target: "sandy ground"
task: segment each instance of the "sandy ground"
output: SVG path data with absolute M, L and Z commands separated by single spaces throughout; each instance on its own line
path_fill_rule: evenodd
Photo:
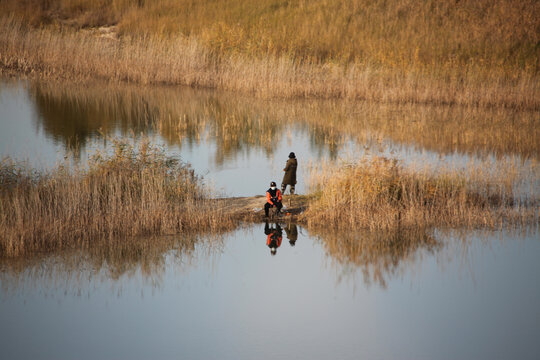
M 250 221 L 261 222 L 265 220 L 264 209 L 264 205 L 266 202 L 265 196 L 259 195 L 261 196 L 247 197 L 234 197 L 230 198 L 216 199 L 219 207 L 228 208 L 234 215 L 243 220 Z M 308 197 L 304 195 L 285 195 L 282 202 L 284 206 L 281 214 L 279 218 L 295 220 L 305 209 L 308 201 Z

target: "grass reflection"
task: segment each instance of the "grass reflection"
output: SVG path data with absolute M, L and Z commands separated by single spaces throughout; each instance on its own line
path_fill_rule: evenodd
M 35 82 L 31 86 L 30 91 L 38 109 L 40 124 L 46 132 L 70 149 L 84 147 L 89 139 L 95 139 L 99 133 L 158 132 L 169 144 L 198 143 L 210 137 L 216 140 L 215 159 L 221 165 L 225 158 L 230 158 L 247 149 L 258 148 L 272 154 L 277 141 L 286 135 L 286 129 L 295 128 L 308 133 L 312 144 L 318 151 L 327 150 L 336 158 L 345 139 L 353 139 L 369 148 L 387 139 L 395 143 L 444 154 L 494 155 L 498 157 L 513 155 L 538 161 L 540 154 L 540 126 L 538 126 L 539 112 L 499 108 L 494 109 L 463 106 L 428 106 L 409 104 L 385 104 L 374 102 L 358 102 L 319 100 L 264 100 L 207 90 L 195 90 L 187 88 L 152 87 L 106 84 L 91 84 L 87 86 Z
M 437 240 L 425 229 L 420 228 L 412 229 L 384 231 L 355 230 L 349 231 L 332 231 L 328 229 L 318 228 L 309 231 L 319 239 L 326 252 L 345 274 L 349 271 L 354 272 L 360 270 L 363 276 L 363 280 L 366 285 L 374 284 L 386 288 L 389 281 L 414 265 L 422 256 L 427 255 L 431 256 L 443 248 L 443 243 Z
M 0 281 L 4 294 L 34 286 L 39 286 L 44 289 L 65 288 L 70 293 L 77 294 L 91 283 L 107 282 L 111 281 L 120 283 L 135 276 L 154 286 L 159 286 L 163 274 L 171 267 L 180 271 L 188 271 L 193 266 L 200 266 L 203 261 L 211 262 L 223 254 L 224 244 L 223 236 L 215 235 L 202 237 L 194 234 L 183 234 L 178 236 L 96 239 L 89 241 L 79 241 L 61 251 L 49 252 L 35 252 L 23 257 L 3 258 L 0 267 Z M 385 288 L 389 281 L 414 265 L 424 255 L 431 256 L 443 248 L 443 243 L 437 240 L 424 229 L 373 232 L 358 230 L 343 232 L 333 231 L 326 229 L 309 229 L 310 237 L 317 238 L 327 254 L 338 266 L 342 273 L 361 271 L 366 285 L 376 284 Z M 280 236 L 290 243 L 286 246 L 295 246 L 300 228 L 293 223 L 271 226 L 280 229 Z
M 39 285 L 43 289 L 52 289 L 60 287 L 69 293 L 78 294 L 91 283 L 117 281 L 135 276 L 139 276 L 146 282 L 154 286 L 158 286 L 165 270 L 171 266 L 177 271 L 188 271 L 200 253 L 205 252 L 210 258 L 212 254 L 219 252 L 223 244 L 220 236 L 207 237 L 204 241 L 200 241 L 200 236 L 192 234 L 184 234 L 177 236 L 170 236 L 104 239 L 95 239 L 91 241 L 80 241 L 68 248 L 53 253 L 43 252 L 33 253 L 23 257 L 9 258 L 3 258 L 0 267 L 0 282 L 4 294 Z

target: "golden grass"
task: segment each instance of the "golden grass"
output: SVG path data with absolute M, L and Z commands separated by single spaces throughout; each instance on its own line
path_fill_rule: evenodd
M 284 50 L 264 56 L 250 56 L 242 52 L 215 49 L 199 36 L 178 35 L 165 37 L 156 35 L 134 36 L 127 33 L 117 39 L 100 36 L 99 31 L 75 31 L 70 28 L 28 28 L 13 17 L 1 17 L 0 22 L 0 68 L 3 73 L 23 73 L 43 77 L 66 78 L 79 81 L 93 78 L 142 83 L 181 84 L 255 93 L 263 97 L 313 97 L 373 100 L 380 102 L 408 103 L 451 104 L 538 110 L 540 106 L 539 85 L 537 69 L 530 66 L 504 65 L 502 70 L 482 62 L 472 65 L 444 66 L 436 62 L 427 69 L 405 66 L 393 66 L 365 61 L 342 62 L 294 55 Z
M 442 227 L 481 227 L 494 228 L 512 224 L 537 223 L 540 219 L 538 211 L 538 199 L 534 193 L 531 198 L 518 198 L 513 195 L 513 180 L 501 174 L 476 173 L 473 169 L 468 169 L 469 175 L 459 171 L 434 172 L 429 170 L 415 171 L 399 165 L 397 161 L 384 158 L 366 158 L 355 164 L 341 167 L 322 165 L 322 172 L 312 174 L 312 188 L 317 197 L 302 216 L 303 220 L 313 227 L 348 228 L 356 228 L 374 230 L 382 229 Z
M 412 0 L 338 0 L 316 1 L 294 0 L 285 1 L 273 0 L 248 1 L 244 0 L 153 0 L 149 1 L 141 0 L 0 0 L 3 11 L 38 27 L 47 24 L 59 27 L 83 28 L 116 24 L 122 33 L 130 36 L 197 37 L 216 53 L 239 53 L 251 56 L 277 56 L 285 54 L 306 61 L 359 62 L 372 65 L 408 69 L 427 69 L 438 72 L 443 68 L 475 69 L 475 65 L 488 71 L 509 69 L 513 72 L 518 69 L 536 72 L 538 68 L 537 49 L 540 6 L 535 0 L 454 1 L 432 0 L 420 2 Z
M 0 168 L 0 226 L 2 230 L 0 237 L 0 255 L 5 256 L 15 256 L 34 251 L 53 250 L 98 238 L 110 238 L 151 234 L 167 234 L 194 231 L 219 231 L 232 228 L 235 224 L 227 214 L 213 206 L 209 199 L 211 193 L 200 184 L 200 179 L 185 165 L 165 156 L 163 150 L 152 146 L 146 141 L 135 144 L 122 140 L 114 140 L 114 154 L 96 154 L 87 169 L 65 164 L 49 173 L 40 173 L 23 166 L 3 161 Z

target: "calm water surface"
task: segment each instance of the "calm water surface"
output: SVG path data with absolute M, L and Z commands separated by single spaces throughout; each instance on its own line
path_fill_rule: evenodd
M 113 95 L 103 97 L 98 84 L 90 96 L 78 87 L 75 93 L 56 88 L 50 89 L 23 82 L 4 82 L 0 87 L 0 158 L 8 156 L 19 161 L 25 161 L 35 168 L 49 169 L 66 160 L 84 162 L 97 150 L 106 149 L 112 138 L 125 136 L 132 137 L 149 136 L 154 144 L 161 144 L 169 155 L 176 156 L 189 163 L 214 188 L 225 195 L 234 196 L 252 196 L 264 193 L 272 179 L 279 183 L 283 175 L 282 170 L 291 151 L 295 151 L 303 165 L 337 157 L 326 144 L 323 137 L 293 126 L 272 123 L 266 119 L 256 118 L 249 128 L 238 128 L 238 117 L 229 124 L 230 117 L 245 115 L 227 114 L 218 119 L 207 111 L 217 111 L 214 95 L 189 89 L 158 89 L 152 100 L 156 102 L 151 109 L 145 97 L 146 91 L 114 90 Z M 341 140 L 341 150 L 351 154 L 355 149 L 345 140 Z M 304 173 L 299 173 L 298 193 L 305 193 Z M 184 128 L 168 123 L 172 115 L 175 122 L 188 123 L 192 117 L 196 118 Z M 173 110 L 162 110 L 171 105 Z M 171 115 L 163 111 L 174 111 Z M 162 92 L 166 94 L 163 101 Z
M 330 251 L 329 239 L 311 234 L 295 225 L 282 224 L 283 240 L 274 257 L 270 253 L 263 224 L 229 233 L 221 238 L 202 239 L 186 249 L 176 245 L 182 238 L 171 238 L 156 255 L 150 250 L 138 260 L 115 258 L 113 249 L 99 253 L 73 253 L 3 264 L 0 316 L 0 345 L 5 359 L 148 359 L 253 359 L 362 359 L 537 359 L 540 354 L 540 289 L 538 285 L 540 246 L 537 229 L 515 234 L 500 232 L 458 234 L 434 232 L 431 240 L 405 252 L 375 251 L 358 260 L 353 253 L 337 256 Z
M 263 223 L 220 236 L 150 238 L 88 243 L 80 249 L 54 254 L 37 254 L 24 259 L 7 259 L 0 262 L 0 354 L 2 359 L 254 359 L 536 359 L 540 358 L 540 244 L 538 228 L 481 232 L 436 230 L 422 233 L 314 233 L 290 224 L 281 224 L 282 243 L 275 256 L 271 256 Z M 50 169 L 64 161 L 84 163 L 94 151 L 107 150 L 114 136 L 148 137 L 188 163 L 223 195 L 248 196 L 264 193 L 270 180 L 280 181 L 288 153 L 294 150 L 300 161 L 298 192 L 306 193 L 310 164 L 345 161 L 367 155 L 394 157 L 406 164 L 428 164 L 434 168 L 468 168 L 473 164 L 486 171 L 501 171 L 514 179 L 516 196 L 540 197 L 540 114 L 505 111 L 375 104 L 344 104 L 328 101 L 268 101 L 239 95 L 189 89 L 98 84 L 85 86 L 4 80 L 0 84 L 0 156 L 26 161 L 35 168 Z
M 4 80 L 0 84 L 0 158 L 8 156 L 19 161 L 26 160 L 31 166 L 48 169 L 66 160 L 84 163 L 96 150 L 107 149 L 111 139 L 120 136 L 131 138 L 150 137 L 153 143 L 161 144 L 168 154 L 179 157 L 186 161 L 220 193 L 230 196 L 252 196 L 264 193 L 270 181 L 280 182 L 289 152 L 294 151 L 299 158 L 298 193 L 306 193 L 310 167 L 326 160 L 335 163 L 354 161 L 364 155 L 396 158 L 404 164 L 420 167 L 428 165 L 433 169 L 465 169 L 474 165 L 480 172 L 511 174 L 515 185 L 514 194 L 540 194 L 540 114 L 536 112 L 513 113 L 500 110 L 477 110 L 473 109 L 322 101 L 272 101 L 250 98 L 242 95 L 181 88 L 153 87 L 145 88 L 123 85 L 91 84 L 85 86 Z

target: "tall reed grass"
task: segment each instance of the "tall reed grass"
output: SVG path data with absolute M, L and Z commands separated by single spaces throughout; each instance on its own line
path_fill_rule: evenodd
M 150 0 L 0 0 L 5 14 L 10 14 L 36 27 L 48 25 L 60 27 L 85 28 L 116 24 L 123 35 L 173 37 L 179 35 L 201 39 L 206 47 L 219 54 L 238 53 L 251 57 L 288 55 L 303 61 L 351 63 L 356 62 L 378 66 L 435 71 L 451 68 L 486 71 L 538 71 L 537 48 L 540 7 L 535 0 L 497 0 L 487 1 L 465 0 L 458 1 L 430 0 L 420 2 L 412 0 L 336 0 L 316 1 L 294 0 L 283 1 L 271 0 L 248 1 L 244 0 Z
M 14 17 L 0 17 L 0 69 L 1 73 L 33 74 L 40 77 L 66 78 L 81 81 L 93 78 L 140 83 L 180 84 L 254 93 L 262 97 L 312 97 L 374 100 L 379 102 L 449 104 L 526 109 L 540 109 L 538 71 L 514 68 L 510 71 L 492 71 L 482 65 L 441 68 L 435 62 L 430 70 L 386 66 L 357 61 L 343 63 L 331 61 L 310 60 L 283 52 L 267 56 L 248 56 L 240 52 L 229 51 L 217 52 L 200 37 L 181 35 L 162 37 L 153 35 L 135 36 L 127 34 L 118 38 L 101 37 L 98 33 L 78 31 L 62 28 L 28 28 Z
M 67 247 L 97 238 L 110 238 L 151 234 L 167 234 L 194 231 L 220 231 L 234 227 L 231 216 L 219 209 L 209 200 L 211 196 L 209 190 L 202 186 L 201 181 L 188 166 L 164 155 L 163 149 L 150 145 L 148 141 L 133 143 L 118 138 L 114 143 L 114 154 L 96 154 L 86 168 L 65 164 L 48 173 L 34 171 L 25 166 L 2 161 L 0 171 L 0 250 L 1 256 L 16 256 L 33 251 L 50 250 Z
M 505 187 L 512 188 L 514 197 L 523 198 L 538 194 L 540 183 L 540 143 L 536 140 L 540 137 L 539 112 L 465 107 L 384 104 L 327 100 L 264 100 L 251 97 L 239 97 L 232 93 L 171 87 L 141 87 L 133 85 L 98 83 L 83 87 L 70 83 L 36 82 L 30 86 L 29 91 L 41 115 L 40 125 L 51 136 L 62 140 L 67 148 L 75 151 L 104 134 L 149 132 L 160 135 L 170 146 L 182 146 L 202 142 L 216 143 L 213 158 L 218 166 L 250 149 L 258 149 L 270 155 L 275 151 L 275 144 L 299 131 L 309 138 L 317 152 L 327 152 L 333 160 L 347 156 L 348 141 L 353 140 L 360 152 L 350 155 L 356 157 L 366 154 L 406 157 L 418 165 L 426 163 L 459 169 L 470 182 L 484 183 L 487 177 L 497 183 L 504 181 Z
M 383 229 L 441 227 L 480 227 L 495 228 L 508 224 L 539 223 L 538 198 L 533 197 L 533 202 L 523 199 L 517 199 L 513 193 L 512 181 L 501 175 L 491 176 L 487 173 L 471 177 L 460 171 L 435 172 L 426 169 L 417 171 L 401 166 L 396 159 L 376 158 L 363 158 L 357 163 L 346 166 L 321 166 L 322 171 L 312 173 L 311 186 L 317 196 L 303 215 L 303 220 L 315 227 L 352 228 L 375 230 Z M 475 174 L 470 168 L 469 173 Z

